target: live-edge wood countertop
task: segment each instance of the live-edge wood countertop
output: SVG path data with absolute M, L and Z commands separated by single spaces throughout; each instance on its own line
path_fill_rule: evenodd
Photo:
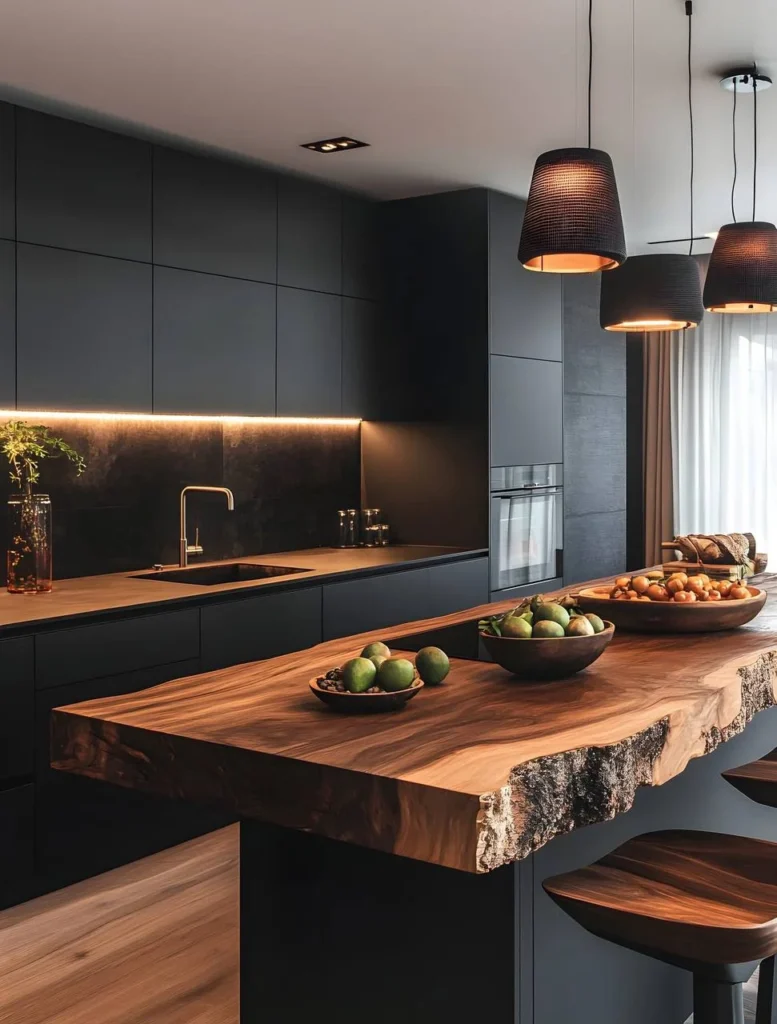
M 210 586 L 154 580 L 154 570 L 142 570 L 55 581 L 53 591 L 47 594 L 13 595 L 4 590 L 0 591 L 0 634 L 63 624 L 65 620 L 106 614 L 134 608 L 141 609 L 195 602 L 200 603 L 209 599 L 272 588 L 297 587 L 381 572 L 415 568 L 457 559 L 487 555 L 487 550 L 469 550 L 438 546 L 391 545 L 386 547 L 345 549 L 319 548 L 239 557 L 227 560 L 231 562 L 267 564 L 309 570 L 303 573 Z M 190 568 L 220 564 L 204 561 L 191 563 Z M 165 566 L 167 570 L 179 567 Z
M 308 690 L 308 679 L 359 652 L 366 642 L 473 621 L 487 612 L 507 609 L 512 601 L 329 642 L 302 652 L 169 682 L 139 693 L 98 700 L 55 710 L 52 721 L 52 756 L 55 767 L 124 786 L 221 805 L 243 815 L 471 872 L 483 872 L 529 855 L 555 836 L 628 810 L 640 785 L 660 785 L 683 771 L 689 761 L 743 730 L 755 713 L 777 703 L 777 575 L 760 581 L 771 593 L 762 614 L 747 627 L 725 633 L 663 636 L 618 635 L 597 664 L 569 680 L 548 684 L 519 684 L 490 662 L 456 661 L 445 685 L 426 688 L 399 713 L 374 716 L 339 716 L 319 703 Z

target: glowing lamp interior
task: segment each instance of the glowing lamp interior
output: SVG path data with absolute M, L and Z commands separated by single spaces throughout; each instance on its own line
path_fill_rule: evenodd
M 608 257 L 590 253 L 558 253 L 534 257 L 522 265 L 528 270 L 541 272 L 562 273 L 592 273 L 614 269 L 619 265 L 618 261 Z

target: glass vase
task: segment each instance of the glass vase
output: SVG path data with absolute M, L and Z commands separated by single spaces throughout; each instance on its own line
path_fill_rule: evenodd
M 10 593 L 23 594 L 46 593 L 52 591 L 52 543 L 51 533 L 52 525 L 50 496 L 42 494 L 29 495 L 19 494 L 8 498 L 7 588 Z

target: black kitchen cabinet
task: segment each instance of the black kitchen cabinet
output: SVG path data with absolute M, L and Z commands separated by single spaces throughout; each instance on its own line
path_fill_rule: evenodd
M 342 303 L 342 415 L 370 419 L 379 419 L 382 406 L 392 399 L 392 395 L 385 392 L 385 380 L 382 363 L 378 332 L 379 328 L 378 306 L 373 302 L 361 299 L 343 298 Z
M 377 577 L 359 579 L 326 585 L 323 594 L 323 640 L 328 640 L 424 618 L 429 607 L 429 580 L 428 569 L 423 568 L 396 572 Z
M 428 616 L 441 616 L 487 603 L 489 599 L 488 557 L 480 557 L 429 567 L 429 582 L 430 586 Z
M 15 246 L 12 241 L 0 240 L 0 406 L 7 409 L 14 409 L 16 402 L 16 261 Z
M 277 291 L 277 415 L 282 416 L 341 416 L 342 299 L 338 296 L 280 286 Z
M 259 660 L 305 649 L 321 642 L 322 590 L 320 586 L 303 589 L 263 594 L 218 604 L 210 603 L 202 608 L 202 670 L 207 671 L 249 661 Z
M 278 284 L 299 288 L 340 294 L 342 290 L 342 209 L 340 192 L 309 181 L 284 176 L 279 179 L 278 196 Z
M 563 462 L 562 430 L 563 406 L 562 364 L 548 361 L 491 355 L 491 466 L 538 465 Z
M 562 310 L 561 275 L 526 271 L 517 260 L 517 249 L 520 238 L 525 206 L 524 201 L 502 193 L 489 191 L 489 213 L 488 211 L 490 348 L 491 353 L 558 361 L 562 361 Z
M 33 896 L 34 830 L 34 806 L 35 788 L 31 783 L 0 792 L 0 866 L 0 909 L 20 903 Z
M 141 261 L 151 260 L 151 145 L 107 131 L 23 108 L 17 108 L 17 238 L 22 241 Z
M 153 396 L 155 412 L 248 415 L 275 415 L 276 326 L 276 289 L 273 285 L 162 267 L 154 267 L 154 357 Z
M 150 412 L 152 407 L 151 327 L 152 271 L 149 265 L 32 245 L 17 245 L 17 399 L 19 408 Z
M 380 295 L 380 276 L 381 272 L 380 245 L 378 234 L 378 204 L 365 200 L 345 196 L 342 201 L 342 291 L 344 295 L 364 299 L 378 299 Z
M 110 677 L 180 662 L 196 660 L 200 656 L 199 608 L 184 608 L 40 633 L 35 637 L 35 684 L 37 689 L 50 689 L 102 677 Z
M 153 227 L 155 264 L 272 283 L 276 281 L 277 232 L 277 177 L 258 168 L 183 152 L 164 147 L 154 147 L 154 212 Z
M 0 784 L 9 779 L 19 779 L 32 774 L 33 768 L 34 666 L 33 637 L 21 637 L 0 641 Z
M 564 585 L 569 586 L 600 577 L 622 574 L 626 568 L 626 511 L 595 513 L 579 516 L 566 516 L 564 524 Z
M 13 239 L 16 233 L 15 224 L 16 220 L 15 207 L 15 125 L 16 109 L 11 105 L 0 101 L 0 238 Z
M 626 398 L 606 395 L 568 394 L 564 398 L 564 418 L 567 425 L 564 440 L 564 506 L 567 515 L 583 515 L 594 512 L 624 511 L 626 506 Z M 590 457 L 593 450 L 597 456 L 593 466 Z

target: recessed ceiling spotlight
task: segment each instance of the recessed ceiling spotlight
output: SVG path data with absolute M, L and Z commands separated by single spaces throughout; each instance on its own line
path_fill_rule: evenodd
M 302 144 L 301 148 L 303 148 L 322 153 L 329 153 L 348 150 L 370 146 L 368 143 L 356 140 L 350 137 L 340 137 Z

